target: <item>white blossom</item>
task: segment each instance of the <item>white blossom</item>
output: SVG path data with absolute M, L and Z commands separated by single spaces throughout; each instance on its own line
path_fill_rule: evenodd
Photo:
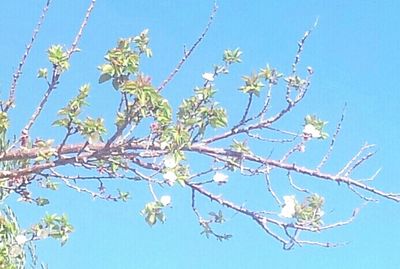
M 319 217 L 322 218 L 325 214 L 325 213 L 323 210 L 319 210 L 318 213 L 319 213 Z
M 227 182 L 228 180 L 228 176 L 220 172 L 216 172 L 214 176 L 213 177 L 213 181 L 219 184 L 223 184 Z
M 96 143 L 100 141 L 100 134 L 95 132 L 91 134 L 90 134 L 87 139 L 88 139 L 88 143 L 91 144 L 91 145 Z
M 164 161 L 163 161 L 166 168 L 173 168 L 177 166 L 177 164 L 175 160 L 175 157 L 171 154 L 169 154 L 165 156 Z
M 170 185 L 174 185 L 172 184 L 176 181 L 177 177 L 175 173 L 172 171 L 170 170 L 166 172 L 163 176 L 164 179 L 167 180 Z
M 171 197 L 168 195 L 165 195 L 161 196 L 159 201 L 160 201 L 163 206 L 166 206 L 170 204 L 171 202 Z
M 311 124 L 306 124 L 303 130 L 303 133 L 309 135 L 314 138 L 320 138 L 321 136 L 321 132 L 315 128 L 315 126 Z
M 49 231 L 46 229 L 39 229 L 37 232 L 36 236 L 41 239 L 46 239 L 49 235 Z
M 20 234 L 16 236 L 15 239 L 18 245 L 24 245 L 28 240 L 25 235 Z
M 202 73 L 202 78 L 206 80 L 211 82 L 214 81 L 214 74 L 212 73 L 204 73 L 203 75 Z
M 25 253 L 23 253 L 23 248 L 21 246 L 17 245 L 13 245 L 10 249 L 9 253 L 11 257 L 15 258 L 16 257 L 21 256 Z
M 168 143 L 166 142 L 161 142 L 160 147 L 160 148 L 164 150 L 165 149 L 168 147 Z
M 279 216 L 283 218 L 292 218 L 295 214 L 296 203 L 297 204 L 294 194 L 290 196 L 284 196 L 283 198 L 285 203 L 280 212 Z

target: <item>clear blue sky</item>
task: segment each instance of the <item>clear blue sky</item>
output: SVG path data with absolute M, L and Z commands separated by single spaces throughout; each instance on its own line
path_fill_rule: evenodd
M 378 151 L 374 159 L 361 169 L 360 177 L 367 176 L 377 169 L 382 170 L 374 185 L 386 190 L 400 192 L 398 161 L 400 129 L 398 76 L 400 68 L 400 37 L 398 33 L 400 5 L 398 1 L 310 1 L 254 1 L 220 0 L 218 13 L 207 37 L 176 79 L 166 90 L 166 95 L 177 103 L 202 81 L 201 74 L 209 70 L 214 63 L 219 63 L 224 49 L 240 47 L 243 52 L 243 64 L 233 67 L 231 75 L 222 80 L 218 97 L 221 105 L 240 103 L 229 91 L 235 91 L 240 85 L 240 77 L 269 64 L 288 74 L 297 47 L 296 43 L 306 30 L 319 18 L 319 25 L 306 44 L 300 68 L 313 67 L 315 72 L 310 93 L 295 113 L 292 124 L 301 124 L 301 118 L 308 113 L 314 113 L 329 121 L 331 133 L 346 101 L 348 105 L 345 121 L 331 168 L 341 165 L 352 156 L 364 142 L 376 143 Z M 173 208 L 167 211 L 168 220 L 165 224 L 150 228 L 139 214 L 144 202 L 151 198 L 142 184 L 122 186 L 131 191 L 134 198 L 127 203 L 109 203 L 102 201 L 92 201 L 90 197 L 68 191 L 48 193 L 52 204 L 43 208 L 18 203 L 17 212 L 22 223 L 29 225 L 46 212 L 67 212 L 76 230 L 67 244 L 62 248 L 54 241 L 39 243 L 39 257 L 53 269 L 76 268 L 211 268 L 388 268 L 399 268 L 400 206 L 394 202 L 384 201 L 366 206 L 352 225 L 321 235 L 320 239 L 336 242 L 350 242 L 347 246 L 334 249 L 306 247 L 287 252 L 249 220 L 228 212 L 229 221 L 220 229 L 235 236 L 230 240 L 222 243 L 199 235 L 200 228 L 190 209 L 190 193 L 186 190 L 162 190 L 166 193 L 173 193 Z M 52 104 L 46 111 L 46 117 L 41 117 L 35 134 L 42 137 L 61 134 L 60 130 L 46 131 L 53 118 L 49 119 L 76 91 L 81 84 L 88 82 L 93 85 L 90 112 L 110 119 L 115 113 L 107 110 L 115 100 L 109 95 L 113 92 L 108 86 L 97 86 L 98 73 L 96 66 L 102 63 L 104 53 L 115 44 L 116 38 L 134 35 L 149 27 L 154 58 L 143 62 L 145 72 L 151 75 L 156 86 L 164 79 L 182 56 L 183 46 L 193 44 L 206 23 L 214 1 L 175 0 L 99 1 L 80 44 L 81 52 L 73 56 L 70 69 L 62 79 L 60 87 L 52 97 Z M 19 130 L 38 101 L 45 85 L 35 78 L 37 69 L 46 65 L 45 51 L 52 44 L 70 44 L 90 1 L 59 1 L 53 3 L 20 82 L 13 129 Z M 0 88 L 2 94 L 6 93 L 14 70 L 29 38 L 44 1 L 5 1 L 0 11 L 2 46 L 0 53 Z M 329 203 L 327 210 L 335 211 L 347 204 L 358 206 L 362 201 L 349 197 L 349 191 L 332 185 L 332 192 L 337 191 L 335 204 Z M 238 202 L 244 202 L 250 194 L 245 191 Z M 351 214 L 351 207 L 342 216 Z

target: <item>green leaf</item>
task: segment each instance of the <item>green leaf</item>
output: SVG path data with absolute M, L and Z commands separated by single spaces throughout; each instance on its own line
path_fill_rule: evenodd
M 48 199 L 39 197 L 35 199 L 36 204 L 39 206 L 44 206 L 49 204 L 50 203 Z
M 51 63 L 62 71 L 64 71 L 68 69 L 69 67 L 68 59 L 68 55 L 67 53 L 63 51 L 63 47 L 60 45 L 52 45 L 48 50 L 48 58 Z
M 223 56 L 223 61 L 228 64 L 236 63 L 240 63 L 241 61 L 240 57 L 242 53 L 239 49 L 238 47 L 237 49 L 233 50 L 225 50 Z
M 112 77 L 110 74 L 106 73 L 105 73 L 101 75 L 98 81 L 98 83 L 102 84 L 103 83 L 111 79 Z
M 98 67 L 100 70 L 102 74 L 108 74 L 112 76 L 115 74 L 115 70 L 113 66 L 110 64 L 103 64 Z
M 112 85 L 115 90 L 118 90 L 120 86 L 118 80 L 119 79 L 114 78 L 112 81 Z
M 37 77 L 40 78 L 47 78 L 48 72 L 47 68 L 40 68 L 38 71 Z
M 124 202 L 128 201 L 129 198 L 130 200 L 130 196 L 129 192 L 125 192 L 118 190 L 119 195 L 118 198 Z
M 152 213 L 150 214 L 146 217 L 146 222 L 151 226 L 153 226 L 156 222 L 156 214 Z
M 1 133 L 7 130 L 9 126 L 9 121 L 8 116 L 6 112 L 1 111 L 0 114 L 0 133 Z
M 246 84 L 238 89 L 245 93 L 252 94 L 254 93 L 257 96 L 259 96 L 261 90 L 264 86 L 265 85 L 261 83 L 258 74 L 252 74 L 254 75 L 247 76 L 243 76 L 242 80 L 243 79 L 245 83 Z

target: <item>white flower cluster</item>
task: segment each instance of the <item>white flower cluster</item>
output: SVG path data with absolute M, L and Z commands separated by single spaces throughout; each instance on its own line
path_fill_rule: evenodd
M 292 196 L 284 196 L 283 198 L 285 203 L 280 212 L 279 216 L 283 218 L 293 218 L 296 212 L 296 208 L 297 202 L 294 195 L 290 195 Z
M 317 128 L 316 129 L 314 125 L 310 124 L 306 124 L 303 130 L 303 132 L 304 134 L 312 137 L 313 138 L 319 138 L 321 137 L 321 133 Z
M 214 176 L 213 177 L 213 181 L 217 183 L 219 185 L 226 183 L 227 183 L 228 179 L 228 176 L 220 172 L 216 172 Z
M 202 76 L 202 78 L 206 80 L 206 81 L 210 81 L 210 82 L 214 81 L 214 74 L 212 73 L 204 73 Z
M 164 173 L 163 178 L 167 181 L 169 185 L 173 185 L 177 179 L 176 173 L 173 170 L 177 165 L 175 158 L 172 154 L 168 154 L 170 155 L 166 155 L 163 161 L 165 168 L 167 168 L 167 171 Z
M 169 205 L 171 202 L 171 197 L 168 195 L 163 195 L 159 200 L 164 207 Z

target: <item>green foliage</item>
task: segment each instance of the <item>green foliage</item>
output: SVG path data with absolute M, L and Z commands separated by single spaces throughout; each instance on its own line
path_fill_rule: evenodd
M 65 116 L 64 117 L 54 122 L 53 125 L 57 126 L 61 126 L 67 128 L 71 128 L 73 123 L 74 124 L 76 125 L 80 123 L 79 119 L 78 121 L 78 116 L 81 112 L 82 107 L 86 105 L 87 105 L 86 99 L 88 96 L 90 90 L 90 86 L 88 84 L 82 85 L 79 90 L 79 94 L 77 96 L 70 100 L 67 106 L 63 108 L 58 111 L 58 115 L 63 116 Z
M 278 83 L 279 78 L 283 77 L 283 74 L 277 71 L 276 69 L 272 68 L 268 65 L 267 64 L 266 68 L 260 70 L 259 76 L 260 76 L 265 80 L 269 82 L 270 84 L 275 85 Z
M 56 149 L 52 147 L 54 140 L 50 139 L 45 141 L 46 140 L 42 140 L 38 139 L 34 142 L 33 147 L 37 149 L 37 156 L 35 159 L 36 162 L 45 161 L 49 161 L 51 157 L 55 155 L 56 153 Z
M 178 125 L 167 127 L 163 132 L 160 139 L 165 147 L 169 149 L 170 151 L 175 152 L 180 150 L 184 147 L 188 146 L 190 143 L 190 134 L 188 130 L 182 125 L 178 124 Z
M 259 97 L 261 91 L 265 85 L 260 81 L 262 80 L 266 81 L 271 85 L 276 85 L 281 77 L 283 77 L 283 74 L 278 71 L 274 68 L 272 68 L 268 65 L 267 64 L 266 68 L 262 68 L 259 73 L 255 73 L 248 76 L 243 76 L 242 78 L 245 84 L 238 89 L 244 93 L 250 94 L 254 94 Z
M 145 218 L 146 222 L 151 226 L 152 226 L 157 223 L 157 221 L 164 223 L 166 219 L 164 212 L 162 211 L 166 206 L 166 205 L 159 201 L 154 201 L 146 204 L 144 208 L 141 212 L 141 213 Z
M 220 108 L 217 102 L 215 102 L 213 98 L 216 91 L 210 86 L 207 86 L 203 88 L 195 88 L 195 95 L 187 99 L 183 100 L 182 104 L 180 105 L 179 110 L 177 115 L 179 124 L 183 125 L 185 129 L 186 129 L 194 133 L 195 138 L 196 136 L 202 137 L 205 132 L 207 127 L 210 126 L 216 128 L 226 127 L 228 122 L 226 112 L 223 108 Z
M 129 192 L 125 192 L 120 190 L 118 190 L 118 199 L 119 199 L 124 202 L 128 201 L 130 198 L 130 194 Z
M 63 245 L 68 241 L 69 235 L 73 230 L 73 226 L 70 224 L 66 215 L 46 214 L 41 222 L 33 226 L 31 232 L 35 238 L 43 239 L 49 237 L 56 239 L 60 241 L 61 245 Z
M 78 125 L 78 129 L 79 133 L 85 137 L 89 143 L 90 144 L 92 144 L 100 141 L 101 139 L 101 135 L 105 133 L 106 132 L 106 128 L 104 126 L 104 120 L 105 119 L 101 118 L 94 119 L 90 117 L 88 117 Z
M 239 153 L 250 154 L 251 152 L 251 151 L 247 145 L 246 146 L 246 141 L 238 141 L 234 139 L 233 142 L 233 144 L 229 147 L 233 150 Z
M 17 219 L 13 212 L 9 207 L 5 207 L 0 212 L 0 269 L 24 269 L 26 262 L 26 252 L 27 244 L 37 240 L 49 237 L 59 240 L 63 246 L 68 239 L 69 235 L 73 230 L 73 228 L 65 215 L 59 216 L 54 214 L 52 215 L 46 215 L 39 223 L 34 225 L 30 228 L 25 230 L 20 229 Z M 37 205 L 43 205 L 47 203 L 47 199 L 41 198 L 37 198 Z
M 295 216 L 297 223 L 303 226 L 307 226 L 318 227 L 323 224 L 322 219 L 324 213 L 322 209 L 324 202 L 324 198 L 316 194 L 314 194 L 308 197 L 307 197 L 305 201 L 301 204 L 296 205 L 296 211 Z
M 60 45 L 52 45 L 48 50 L 48 58 L 51 63 L 61 72 L 66 71 L 69 67 L 68 57 L 68 53 L 64 51 L 63 47 Z M 42 75 L 47 75 L 47 72 L 43 72 L 44 70 L 42 72 L 41 76 Z M 40 72 L 39 70 L 39 74 L 40 76 Z
M 126 93 L 135 97 L 136 101 L 129 106 L 129 111 L 134 113 L 139 110 L 140 114 L 140 118 L 135 119 L 137 122 L 141 118 L 148 117 L 153 117 L 160 125 L 160 127 L 164 127 L 170 123 L 172 115 L 172 110 L 167 100 L 162 97 L 160 93 L 150 85 L 150 80 L 142 74 L 139 74 L 136 80 L 128 80 L 123 83 L 120 88 L 122 93 Z M 117 117 L 117 125 L 121 125 L 125 120 L 127 116 L 133 118 L 134 114 L 130 115 L 125 115 L 121 112 Z M 125 114 L 129 112 L 126 111 Z
M 35 201 L 38 206 L 44 206 L 49 204 L 50 202 L 47 198 L 37 197 L 35 200 Z
M 213 66 L 212 70 L 202 74 L 203 84 L 195 88 L 193 94 L 180 103 L 175 119 L 170 104 L 161 94 L 163 88 L 179 70 L 191 52 L 201 40 L 205 33 L 185 55 L 172 75 L 158 88 L 153 85 L 151 77 L 143 73 L 140 66 L 142 56 L 152 57 L 147 29 L 136 36 L 119 40 L 115 48 L 108 50 L 100 67 L 99 83 L 110 82 L 121 101 L 116 111 L 116 130 L 105 143 L 99 143 L 106 132 L 104 119 L 89 116 L 83 119 L 79 116 L 87 103 L 90 87 L 87 83 L 80 87 L 78 95 L 70 100 L 67 105 L 58 111 L 59 118 L 52 125 L 64 127 L 66 132 L 59 147 L 53 146 L 53 140 L 31 139 L 28 130 L 23 129 L 29 143 L 22 143 L 22 138 L 11 143 L 6 137 L 9 121 L 6 109 L 0 112 L 0 151 L 6 157 L 0 161 L 0 168 L 6 173 L 0 180 L 0 202 L 12 192 L 19 194 L 21 200 L 35 203 L 39 206 L 46 206 L 50 201 L 44 197 L 32 198 L 28 185 L 37 180 L 42 187 L 54 190 L 58 188 L 57 180 L 64 181 L 68 187 L 106 200 L 123 201 L 130 199 L 130 193 L 118 189 L 118 196 L 107 195 L 103 180 L 120 177 L 128 179 L 147 181 L 153 201 L 147 203 L 140 212 L 151 227 L 158 222 L 164 223 L 166 219 L 164 212 L 171 202 L 171 197 L 166 195 L 158 199 L 155 186 L 165 187 L 172 186 L 176 183 L 192 191 L 192 208 L 203 230 L 202 234 L 222 240 L 230 239 L 231 235 L 215 233 L 211 226 L 224 223 L 225 219 L 222 211 L 210 212 L 206 218 L 202 217 L 195 205 L 197 194 L 228 208 L 252 218 L 270 235 L 287 246 L 295 244 L 299 231 L 317 229 L 322 225 L 324 198 L 316 194 L 307 197 L 302 204 L 298 203 L 294 195 L 284 197 L 285 203 L 280 214 L 264 211 L 252 211 L 244 205 L 238 205 L 219 194 L 214 194 L 209 186 L 224 188 L 223 184 L 229 184 L 227 176 L 220 171 L 240 169 L 240 174 L 247 176 L 264 175 L 268 182 L 268 190 L 280 206 L 278 197 L 273 190 L 268 177 L 271 170 L 284 170 L 289 177 L 291 172 L 337 181 L 338 175 L 321 174 L 319 167 L 314 170 L 302 167 L 288 161 L 292 154 L 303 152 L 307 141 L 312 138 L 326 139 L 329 135 L 323 130 L 327 122 L 307 114 L 302 135 L 289 131 L 277 129 L 275 123 L 293 108 L 303 98 L 309 84 L 309 78 L 303 79 L 296 74 L 295 69 L 302 47 L 300 43 L 291 75 L 284 78 L 286 82 L 286 105 L 275 115 L 270 111 L 271 89 L 284 75 L 269 65 L 250 75 L 242 77 L 244 84 L 238 89 L 250 97 L 241 121 L 232 127 L 228 126 L 228 113 L 215 99 L 217 90 L 215 82 L 219 75 L 228 74 L 230 65 L 241 62 L 242 52 L 238 49 L 224 51 L 221 64 Z M 51 237 L 60 241 L 64 245 L 73 229 L 65 215 L 47 214 L 40 222 L 25 230 L 21 230 L 11 210 L 7 209 L 0 213 L 0 269 L 21 269 L 25 262 L 26 243 Z M 47 94 L 57 87 L 61 73 L 69 68 L 69 61 L 72 51 L 65 51 L 61 45 L 53 45 L 47 51 L 49 60 L 53 65 L 51 82 L 47 80 L 48 71 L 45 67 L 38 70 L 37 77 L 45 79 L 49 86 Z M 247 145 L 247 139 L 254 139 L 261 141 L 300 142 L 278 161 L 254 153 Z M 200 171 L 193 171 L 186 162 L 188 154 L 198 154 L 211 158 L 210 167 Z M 93 176 L 64 175 L 57 169 L 66 164 L 95 171 Z M 260 96 L 266 83 L 268 90 L 264 105 L 259 112 L 254 114 L 253 95 Z M 81 187 L 77 182 L 89 179 L 99 182 L 98 192 Z M 147 134 L 138 138 L 133 135 L 133 130 L 140 125 L 149 124 Z M 293 136 L 293 139 L 268 139 L 270 130 Z M 68 137 L 79 133 L 87 142 L 82 144 L 67 143 Z M 225 132 L 211 137 L 209 128 L 226 128 Z M 282 228 L 281 234 L 270 231 L 267 225 Z M 47 96 L 38 108 L 39 114 L 47 100 Z M 284 218 L 297 222 L 286 226 Z M 263 116 L 268 113 L 272 114 L 267 121 Z M 233 141 L 227 150 L 228 141 Z M 31 167 L 33 172 L 24 172 Z M 300 189 L 290 182 L 296 190 Z M 296 94 L 294 101 L 290 98 Z
M 221 224 L 225 222 L 225 218 L 222 211 L 220 210 L 217 212 L 209 212 L 209 214 L 210 218 L 206 219 L 202 219 L 200 220 L 200 224 L 203 229 L 201 233 L 202 234 L 206 236 L 208 238 L 210 238 L 210 236 L 214 236 L 218 241 L 228 240 L 233 236 L 230 234 L 216 234 L 212 228 L 212 224 Z
M 0 133 L 3 133 L 8 129 L 9 125 L 9 121 L 8 116 L 6 112 L 0 111 Z
M 10 208 L 6 207 L 0 213 L 0 269 L 21 269 L 25 268 L 25 261 L 24 240 L 17 240 L 23 235 L 20 235 L 21 232 L 19 228 L 17 220 L 14 214 Z
M 307 115 L 305 118 L 305 126 L 306 128 L 308 124 L 309 125 L 308 127 L 312 126 L 315 130 L 316 131 L 316 135 L 313 135 L 314 137 L 322 139 L 325 139 L 329 137 L 328 133 L 326 133 L 323 129 L 326 125 L 329 122 L 325 121 L 324 121 L 318 118 L 314 115 Z M 311 132 L 313 132 L 312 128 L 310 128 L 311 130 Z
M 260 80 L 260 76 L 257 74 L 253 74 L 249 76 L 243 76 L 242 80 L 243 79 L 245 83 L 246 84 L 238 89 L 244 93 L 253 94 L 254 94 L 259 97 L 261 89 L 265 86 L 264 85 Z
M 152 53 L 150 48 L 148 47 L 149 41 L 148 34 L 148 30 L 144 30 L 141 34 L 132 38 L 120 39 L 116 47 L 108 51 L 105 57 L 106 62 L 98 67 L 101 73 L 99 80 L 99 83 L 103 83 L 111 79 L 112 79 L 112 85 L 117 91 L 120 87 L 129 77 L 132 74 L 136 75 L 138 70 L 140 57 L 141 54 L 145 54 L 147 57 L 151 57 Z M 130 47 L 133 42 L 136 46 L 134 48 Z
M 148 47 L 150 39 L 149 40 L 148 34 L 149 30 L 148 29 L 144 29 L 139 35 L 134 37 L 133 40 L 136 44 L 138 50 L 139 49 L 140 54 L 144 53 L 147 57 L 151 57 L 152 56 L 152 52 L 150 48 Z
M 303 79 L 296 75 L 292 76 L 290 76 L 285 78 L 285 80 L 288 84 L 288 86 L 294 88 L 298 90 L 298 89 L 305 88 L 308 84 L 307 80 Z
M 239 49 L 239 48 L 234 49 L 236 50 L 225 50 L 223 56 L 223 61 L 227 64 L 238 63 L 242 62 L 241 61 L 240 57 L 242 53 Z
M 104 119 L 100 118 L 95 119 L 88 117 L 83 121 L 77 118 L 79 115 L 83 106 L 87 105 L 86 99 L 88 96 L 91 87 L 87 83 L 79 88 L 79 94 L 69 102 L 67 106 L 63 108 L 58 111 L 58 115 L 63 116 L 62 118 L 55 121 L 52 125 L 64 127 L 71 133 L 73 128 L 78 132 L 85 137 L 90 144 L 97 142 L 101 140 L 101 135 L 105 133 L 106 129 L 104 126 Z
M 40 68 L 38 71 L 37 77 L 40 78 L 44 78 L 46 79 L 48 75 L 48 71 L 47 68 Z

